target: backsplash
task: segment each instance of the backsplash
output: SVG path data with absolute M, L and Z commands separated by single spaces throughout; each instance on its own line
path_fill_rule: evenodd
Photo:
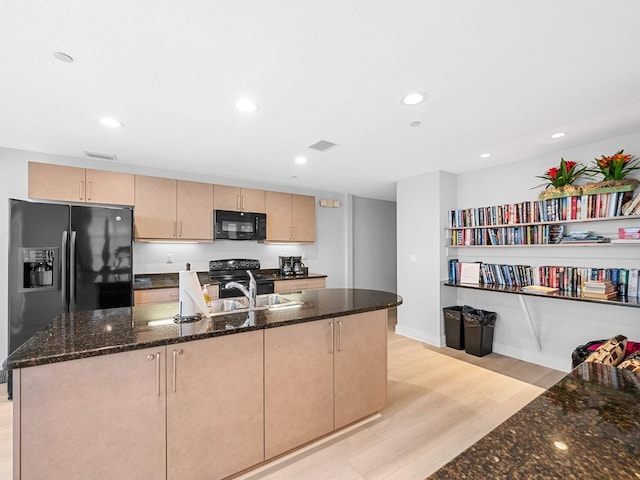
M 133 268 L 135 274 L 176 272 L 184 269 L 187 262 L 191 263 L 191 269 L 197 271 L 209 271 L 209 260 L 231 258 L 250 258 L 259 260 L 263 269 L 278 268 L 278 256 L 303 256 L 303 262 L 310 267 L 310 271 L 325 273 L 318 259 L 318 244 L 308 245 L 281 245 L 263 244 L 253 241 L 240 241 L 218 240 L 212 243 L 149 243 L 135 242 L 133 248 Z M 167 255 L 171 255 L 172 263 L 167 263 Z

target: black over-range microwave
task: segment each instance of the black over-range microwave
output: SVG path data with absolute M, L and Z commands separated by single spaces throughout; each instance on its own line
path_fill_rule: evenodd
M 214 210 L 214 239 L 245 240 L 266 240 L 266 214 L 234 211 L 218 210 Z

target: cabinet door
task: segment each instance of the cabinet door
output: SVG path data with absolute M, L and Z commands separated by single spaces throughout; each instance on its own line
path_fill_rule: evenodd
M 331 319 L 318 321 L 264 330 L 265 340 L 265 455 L 267 459 L 273 457 L 321 436 L 333 430 L 333 356 Z
M 292 240 L 299 242 L 315 242 L 315 196 L 297 195 L 293 194 L 292 197 L 291 220 L 292 228 Z
M 32 162 L 28 163 L 28 194 L 29 198 L 79 202 L 85 200 L 85 169 L 73 167 Z
M 266 191 L 266 198 L 267 226 L 267 241 L 291 241 L 291 194 L 285 193 Z
M 134 175 L 100 170 L 86 169 L 86 201 L 92 203 L 123 205 L 134 205 L 135 200 L 134 193 Z
M 246 188 L 241 188 L 241 204 L 242 210 L 249 212 L 258 213 L 266 213 L 266 192 L 263 190 L 252 189 Z
M 241 189 L 237 187 L 222 185 L 214 185 L 214 208 L 219 210 L 238 211 L 241 209 Z
M 387 309 L 335 318 L 335 429 L 340 428 L 381 410 L 386 402 L 387 372 Z
M 176 181 L 172 179 L 135 175 L 135 207 L 134 214 L 135 238 L 146 239 L 171 239 L 176 237 L 176 206 L 177 202 Z
M 23 480 L 70 479 L 121 479 L 128 478 L 156 480 L 165 477 L 166 465 L 165 437 L 166 413 L 165 376 L 157 374 L 165 370 L 165 346 L 38 366 L 21 369 L 19 387 L 19 465 L 14 465 Z
M 177 238 L 200 240 L 213 240 L 213 185 L 204 183 L 184 181 L 177 181 Z
M 264 459 L 263 372 L 263 331 L 254 331 L 184 343 L 167 347 L 169 356 L 167 374 L 167 479 L 193 480 L 223 478 L 260 462 Z

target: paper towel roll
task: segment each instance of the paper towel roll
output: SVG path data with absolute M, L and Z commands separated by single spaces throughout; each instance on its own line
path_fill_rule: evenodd
M 183 316 L 191 316 L 200 313 L 204 314 L 206 317 L 210 317 L 209 311 L 205 302 L 202 292 L 202 287 L 195 271 L 185 270 L 179 272 L 179 302 L 180 307 L 179 314 Z

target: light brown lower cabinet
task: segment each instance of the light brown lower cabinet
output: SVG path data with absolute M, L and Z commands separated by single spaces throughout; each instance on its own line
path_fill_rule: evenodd
M 333 321 L 329 319 L 265 330 L 265 454 L 267 459 L 278 455 L 326 434 L 334 429 L 333 412 Z
M 265 454 L 267 459 L 271 458 L 382 410 L 386 401 L 387 367 L 387 309 L 370 312 L 265 330 Z
M 158 347 L 24 368 L 14 371 L 14 479 L 29 480 L 109 478 L 162 479 L 221 479 L 293 449 L 381 410 L 386 402 L 386 309 L 371 312 L 210 338 Z
M 250 466 L 262 462 L 264 457 L 263 372 L 263 331 L 253 331 L 167 346 L 167 480 L 182 480 L 221 479 Z
M 88 358 L 26 368 L 16 371 L 18 377 L 14 387 L 14 448 L 14 479 L 30 480 L 67 479 L 130 478 L 140 480 L 154 480 L 165 478 L 166 462 L 165 440 L 166 436 L 165 354 L 165 347 L 161 347 Z
M 334 325 L 336 340 L 334 363 L 335 430 L 341 428 L 374 413 L 382 410 L 386 404 L 387 382 L 387 309 L 335 318 Z
M 293 292 L 326 287 L 326 278 L 310 278 L 286 280 L 280 280 L 274 281 L 274 293 L 282 293 Z

